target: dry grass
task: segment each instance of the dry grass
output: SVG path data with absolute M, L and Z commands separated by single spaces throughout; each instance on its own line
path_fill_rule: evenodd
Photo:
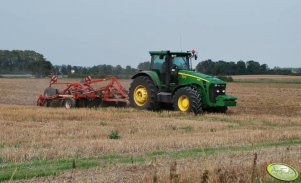
M 67 110 L 59 108 L 55 109 L 53 108 L 49 109 L 45 108 L 1 105 L 0 127 L 3 131 L 0 135 L 0 143 L 3 147 L 1 148 L 0 155 L 4 161 L 12 162 L 19 161 L 25 161 L 35 159 L 47 159 L 64 158 L 101 155 L 111 153 L 124 153 L 139 154 L 159 150 L 176 150 L 195 147 L 210 147 L 230 145 L 242 145 L 285 140 L 301 138 L 301 124 L 300 117 L 288 118 L 280 116 L 261 116 L 241 115 L 238 117 L 234 115 L 226 116 L 215 114 L 210 114 L 203 116 L 184 115 L 177 112 L 167 112 L 157 113 L 137 111 L 131 108 L 123 109 L 108 108 L 99 110 L 83 109 Z M 117 130 L 121 136 L 121 140 L 113 140 L 106 138 L 112 130 Z
M 120 108 L 82 109 L 66 110 L 62 108 L 44 108 L 34 106 L 36 98 L 43 91 L 49 80 L 41 79 L 0 79 L 1 88 L 0 109 L 0 161 L 5 162 L 19 162 L 36 160 L 61 159 L 79 157 L 90 157 L 108 154 L 122 154 L 134 156 L 138 156 L 157 151 L 164 151 L 171 152 L 199 147 L 221 147 L 237 145 L 253 145 L 278 141 L 287 141 L 301 138 L 301 84 L 228 83 L 228 93 L 238 97 L 238 106 L 230 109 L 227 115 L 219 114 L 207 114 L 197 116 L 170 111 L 164 111 L 157 113 L 145 111 L 140 111 L 130 108 Z M 219 177 L 234 175 L 245 180 L 250 180 L 254 152 L 258 152 L 258 160 L 256 177 L 266 178 L 266 173 L 260 173 L 269 162 L 284 160 L 300 169 L 299 165 L 294 159 L 300 160 L 300 146 L 295 146 L 288 151 L 284 148 L 267 148 L 263 147 L 255 151 L 228 153 L 223 152 L 210 156 L 201 156 L 197 158 L 185 157 L 177 161 L 177 173 L 180 181 L 194 182 L 200 180 L 206 170 L 208 170 L 209 182 L 218 182 Z M 169 181 L 171 165 L 175 160 L 170 157 L 157 158 L 156 164 L 142 164 L 126 165 L 114 164 L 104 168 L 77 172 L 76 182 L 88 181 L 93 182 L 138 182 L 144 181 L 149 182 L 153 181 L 154 171 L 160 182 Z M 112 130 L 117 130 L 122 138 L 117 140 L 107 139 Z M 58 181 L 66 180 L 66 174 L 54 178 Z M 127 89 L 130 82 L 125 80 L 121 82 Z M 47 178 L 29 180 L 38 182 L 49 180 Z

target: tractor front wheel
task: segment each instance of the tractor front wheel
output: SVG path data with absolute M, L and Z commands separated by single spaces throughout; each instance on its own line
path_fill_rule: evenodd
M 130 105 L 135 108 L 142 109 L 153 110 L 157 110 L 158 108 L 157 95 L 157 89 L 153 82 L 149 77 L 145 76 L 140 76 L 135 78 L 130 87 L 129 92 L 129 97 Z
M 176 91 L 173 98 L 173 103 L 175 110 L 181 111 L 184 112 L 192 112 L 196 114 L 198 114 L 202 112 L 202 102 L 201 97 L 197 91 L 193 88 L 188 86 L 181 88 Z

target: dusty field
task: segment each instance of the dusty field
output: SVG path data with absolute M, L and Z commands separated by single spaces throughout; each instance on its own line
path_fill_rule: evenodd
M 241 180 L 248 181 L 259 179 L 263 181 L 272 179 L 265 172 L 265 166 L 272 161 L 278 161 L 289 163 L 301 171 L 301 84 L 236 83 L 228 83 L 228 93 L 238 97 L 238 106 L 230 109 L 227 114 L 212 114 L 196 115 L 170 111 L 152 112 L 140 111 L 130 108 L 121 108 L 79 109 L 67 110 L 60 108 L 43 108 L 34 106 L 36 98 L 43 91 L 49 80 L 39 79 L 0 79 L 1 86 L 0 91 L 0 163 L 0 178 L 5 179 L 1 174 L 9 172 L 10 177 L 15 172 L 15 177 L 25 178 L 22 168 L 29 169 L 33 172 L 39 172 L 42 167 L 48 176 L 50 170 L 56 172 L 48 167 L 56 165 L 56 160 L 70 160 L 65 167 L 54 176 L 30 179 L 27 182 L 47 182 L 51 181 L 60 182 L 68 181 L 77 182 L 152 182 L 156 179 L 160 182 L 178 181 L 183 182 L 200 182 L 205 179 L 211 182 L 237 182 Z M 118 130 L 121 139 L 107 139 L 113 130 Z M 127 89 L 130 82 L 125 80 L 121 82 Z M 40 161 L 43 165 L 35 164 Z M 34 163 L 29 166 L 25 163 Z
M 284 79 L 282 80 L 289 79 L 300 79 L 301 81 L 301 76 L 296 76 L 280 75 L 236 75 L 232 76 L 233 78 L 234 79 L 261 79 L 259 78 L 266 79 Z

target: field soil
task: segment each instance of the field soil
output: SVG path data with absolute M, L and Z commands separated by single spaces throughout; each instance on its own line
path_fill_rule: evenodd
M 63 108 L 49 108 L 35 106 L 37 98 L 49 84 L 49 79 L 8 79 L 0 78 L 0 101 L 0 180 L 18 179 L 15 182 L 186 182 L 271 182 L 275 181 L 264 171 L 267 164 L 273 162 L 283 162 L 291 165 L 301 171 L 301 84 L 271 83 L 227 83 L 227 93 L 238 97 L 238 106 L 230 108 L 226 114 L 208 113 L 201 115 L 188 114 L 169 110 L 163 110 L 158 112 L 142 111 L 131 108 L 84 108 L 67 110 Z M 122 85 L 128 90 L 131 81 L 127 80 L 121 80 Z
M 281 80 L 290 79 L 300 79 L 301 81 L 301 76 L 284 75 L 283 75 L 236 75 L 232 76 L 233 78 L 234 79 L 283 79 Z

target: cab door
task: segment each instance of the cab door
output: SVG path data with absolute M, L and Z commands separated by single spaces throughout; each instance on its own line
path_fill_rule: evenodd
M 156 72 L 158 75 L 161 81 L 161 83 L 165 85 L 166 83 L 166 69 L 165 56 L 153 55 L 152 54 L 151 60 L 152 58 L 151 64 L 152 62 L 151 66 L 151 70 Z

